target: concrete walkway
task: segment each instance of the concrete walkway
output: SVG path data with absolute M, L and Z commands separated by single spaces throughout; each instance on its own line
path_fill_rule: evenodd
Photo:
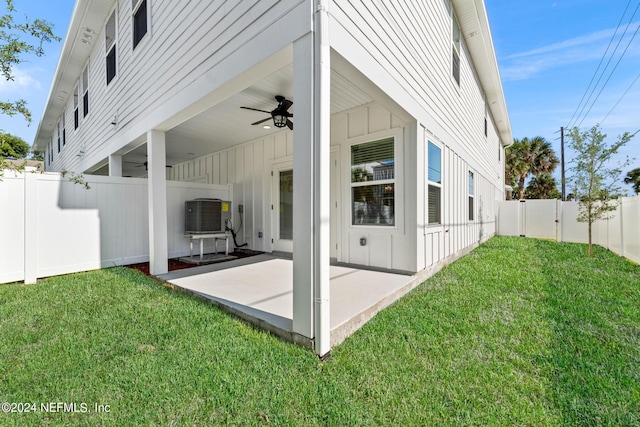
M 284 338 L 304 344 L 308 344 L 303 337 L 292 336 L 293 290 L 293 262 L 289 259 L 278 258 L 271 255 L 264 254 L 222 263 L 174 271 L 158 277 L 181 289 L 206 299 Z M 413 276 L 331 265 L 330 270 L 330 321 L 332 346 L 336 345 L 364 324 L 379 311 L 412 289 L 417 285 L 417 278 Z

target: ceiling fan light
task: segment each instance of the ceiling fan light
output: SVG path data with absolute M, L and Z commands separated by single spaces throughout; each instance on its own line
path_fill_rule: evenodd
M 286 126 L 287 122 L 287 118 L 285 115 L 279 114 L 274 114 L 273 116 L 274 126 L 278 128 L 281 128 Z

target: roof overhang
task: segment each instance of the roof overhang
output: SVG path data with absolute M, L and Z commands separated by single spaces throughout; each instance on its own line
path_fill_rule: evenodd
M 109 13 L 113 8 L 115 0 L 100 1 L 82 0 L 76 0 L 70 23 L 65 38 L 42 117 L 39 123 L 33 146 L 34 150 L 41 151 L 45 149 L 54 130 L 71 96 L 77 82 L 95 45 L 100 42 L 99 37 Z
M 502 144 L 506 147 L 514 143 L 505 99 L 487 15 L 483 0 L 452 0 L 453 5 L 465 42 L 475 66 L 476 71 L 485 94 L 487 104 L 495 121 Z

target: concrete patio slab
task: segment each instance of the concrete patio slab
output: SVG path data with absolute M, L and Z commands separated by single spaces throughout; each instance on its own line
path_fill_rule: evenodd
M 264 254 L 222 263 L 175 271 L 158 277 L 181 289 L 213 302 L 217 305 L 282 337 L 299 343 L 306 344 L 304 337 L 294 336 L 292 329 L 293 301 L 293 262 L 289 259 L 284 259 Z M 335 346 L 358 329 L 379 311 L 415 287 L 418 279 L 413 276 L 332 265 L 330 269 L 330 311 L 331 345 Z

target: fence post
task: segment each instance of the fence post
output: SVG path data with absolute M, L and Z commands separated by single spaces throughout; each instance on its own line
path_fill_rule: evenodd
M 623 230 L 624 224 L 623 220 L 624 202 L 624 198 L 620 197 L 620 202 L 618 206 L 619 212 L 619 216 L 618 214 L 620 225 L 620 256 L 625 257 L 625 251 L 624 232 L 624 228 Z
M 563 224 L 562 220 L 563 214 L 562 216 L 563 210 L 563 201 L 559 200 L 556 200 L 556 224 L 557 236 L 556 240 L 559 242 L 563 242 Z
M 24 253 L 24 284 L 34 284 L 37 280 L 37 254 L 38 246 L 37 197 L 38 175 L 33 173 L 23 172 L 24 182 Z

